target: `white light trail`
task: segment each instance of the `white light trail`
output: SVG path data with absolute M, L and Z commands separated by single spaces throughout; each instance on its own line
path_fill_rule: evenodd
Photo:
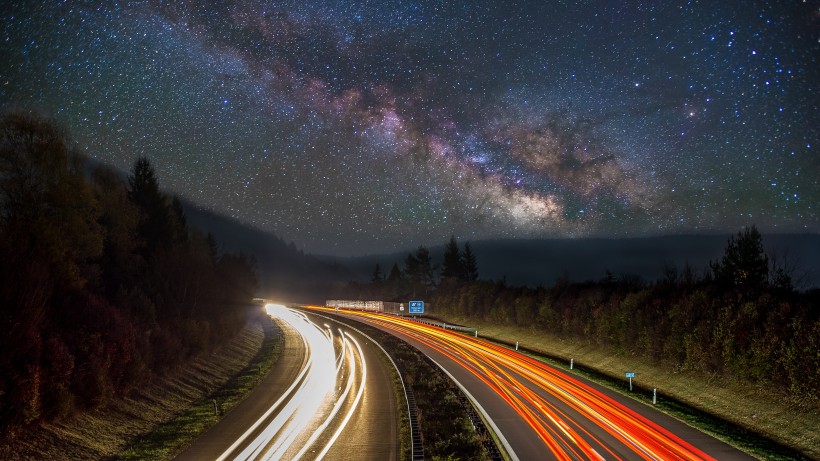
M 339 427 L 330 440 L 325 446 L 316 459 L 317 461 L 322 460 L 333 444 L 337 439 L 351 418 L 353 414 L 357 409 L 362 397 L 366 381 L 367 373 L 367 369 L 362 350 L 358 342 L 354 338 L 347 336 L 355 345 L 362 362 L 362 376 L 357 394 L 352 406 L 351 407 L 345 418 L 339 426 Z
M 237 460 L 266 459 L 300 459 L 321 436 L 323 432 L 334 420 L 358 381 L 356 396 L 345 418 L 338 425 L 338 429 L 323 448 L 317 460 L 324 457 L 358 407 L 364 388 L 367 371 L 364 356 L 358 342 L 343 331 L 335 337 L 328 325 L 324 330 L 309 320 L 306 315 L 279 305 L 267 304 L 266 309 L 267 313 L 287 323 L 299 333 L 306 347 L 307 360 L 295 381 L 275 403 L 236 441 L 216 461 L 223 461 L 230 457 Z M 337 381 L 347 375 L 344 391 L 336 395 Z M 253 438 L 237 455 L 233 453 L 254 434 Z M 335 338 L 339 338 L 340 351 L 337 356 L 335 345 Z M 357 358 L 362 367 L 357 376 Z M 277 409 L 275 417 L 269 419 Z M 296 456 L 291 452 L 298 449 Z
M 362 375 L 356 397 L 344 420 L 340 424 L 337 430 L 316 458 L 316 461 L 321 460 L 333 444 L 347 424 L 353 413 L 357 410 L 361 397 L 363 393 L 367 374 L 367 369 L 363 354 L 360 346 L 356 340 L 347 334 L 343 334 L 343 344 L 347 344 L 351 340 L 355 346 L 362 364 Z M 351 347 L 349 360 L 350 366 L 348 379 L 344 391 L 339 397 L 331 413 L 322 424 L 314 433 L 308 442 L 291 461 L 296 461 L 302 457 L 306 451 L 329 425 L 338 412 L 342 407 L 341 403 L 345 401 L 355 381 L 354 377 L 356 372 L 356 360 Z

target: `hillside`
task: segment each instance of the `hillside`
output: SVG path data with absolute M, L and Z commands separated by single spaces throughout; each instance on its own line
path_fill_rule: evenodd
M 350 270 L 336 262 L 323 260 L 305 253 L 273 234 L 260 230 L 231 218 L 205 210 L 187 201 L 182 201 L 188 224 L 204 233 L 211 233 L 217 241 L 221 243 L 223 251 L 238 252 L 254 255 L 261 296 L 282 301 L 293 300 L 304 302 L 323 302 L 326 291 L 334 284 L 345 282 L 356 277 Z

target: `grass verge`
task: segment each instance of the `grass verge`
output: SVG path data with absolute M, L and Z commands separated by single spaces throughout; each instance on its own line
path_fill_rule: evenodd
M 195 405 L 141 438 L 133 445 L 114 458 L 120 460 L 142 460 L 146 459 L 159 460 L 171 459 L 201 434 L 218 422 L 224 414 L 244 399 L 270 370 L 279 357 L 283 346 L 283 336 L 278 326 L 273 322 L 265 323 L 265 338 L 259 351 L 243 369 L 218 390 L 200 401 Z

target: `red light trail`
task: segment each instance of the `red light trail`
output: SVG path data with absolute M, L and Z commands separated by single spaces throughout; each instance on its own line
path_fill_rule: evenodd
M 518 352 L 478 339 L 400 317 L 366 312 L 344 311 L 401 337 L 408 337 L 442 354 L 471 373 L 505 401 L 538 436 L 548 451 L 558 460 L 592 459 L 697 460 L 709 460 L 713 458 L 660 425 L 574 377 Z

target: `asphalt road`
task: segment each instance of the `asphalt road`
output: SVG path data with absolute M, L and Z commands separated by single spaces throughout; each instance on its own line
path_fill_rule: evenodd
M 295 379 L 307 361 L 306 351 L 303 342 L 296 331 L 283 322 L 278 323 L 285 336 L 283 350 L 279 360 L 274 364 L 270 372 L 248 396 L 228 413 L 215 425 L 199 437 L 184 451 L 174 459 L 181 461 L 196 461 L 217 459 L 224 452 L 263 414 L 278 400 Z
M 399 459 L 399 441 L 397 403 L 389 373 L 381 359 L 383 352 L 367 338 L 343 324 L 333 322 L 337 326 L 357 339 L 362 348 L 367 366 L 367 375 L 364 392 L 358 411 L 353 414 L 343 434 L 334 444 L 324 459 L 330 460 L 394 461 Z M 332 323 L 330 318 L 316 318 L 317 323 Z
M 754 458 L 738 450 L 646 405 L 603 388 L 582 378 L 556 370 L 508 349 L 425 325 L 400 321 L 394 317 L 380 317 L 346 314 L 404 339 L 437 362 L 455 378 L 480 405 L 503 439 L 512 458 L 521 460 L 576 459 L 689 459 L 749 460 Z
M 309 319 L 295 313 L 298 318 L 279 322 L 285 335 L 283 354 L 268 375 L 249 396 L 175 459 L 181 460 L 230 459 L 262 459 L 397 460 L 399 454 L 398 423 L 395 398 L 389 374 L 379 357 L 380 349 L 358 333 L 328 319 L 309 315 Z

